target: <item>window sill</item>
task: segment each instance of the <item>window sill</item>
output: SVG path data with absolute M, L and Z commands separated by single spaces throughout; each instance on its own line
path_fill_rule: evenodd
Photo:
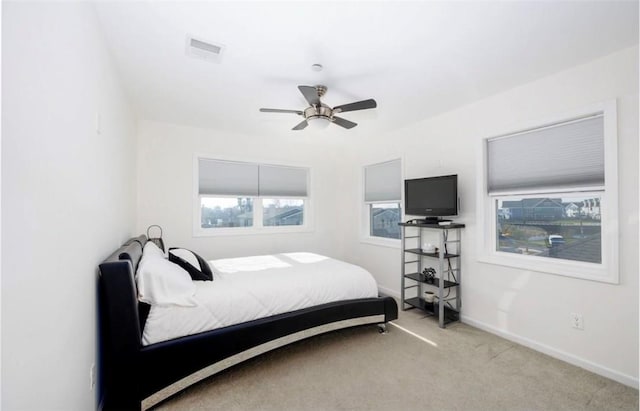
M 593 281 L 612 284 L 619 284 L 618 277 L 616 270 L 610 270 L 603 264 L 597 264 L 557 259 L 553 259 L 530 256 L 518 255 L 510 255 L 507 253 L 488 253 L 478 257 L 478 261 L 482 263 L 497 265 L 518 269 L 545 273 L 567 277 Z
M 365 244 L 385 247 L 392 248 L 400 249 L 400 239 L 393 239 L 377 237 L 365 236 L 367 237 L 361 237 L 360 242 Z
M 261 228 L 249 227 L 225 228 L 196 229 L 193 233 L 193 237 L 207 237 L 230 236 L 257 235 L 270 234 L 309 233 L 314 231 L 312 226 L 280 226 L 278 227 L 265 227 Z

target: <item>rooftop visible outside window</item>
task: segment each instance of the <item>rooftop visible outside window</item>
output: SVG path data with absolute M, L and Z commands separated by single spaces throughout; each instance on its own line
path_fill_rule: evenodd
M 398 223 L 400 222 L 401 214 L 400 204 L 396 202 L 397 203 L 377 203 L 369 205 L 370 225 L 370 235 L 372 236 L 396 239 L 399 239 L 401 235 Z
M 263 211 L 263 226 L 296 226 L 303 225 L 304 219 L 304 199 L 262 199 Z

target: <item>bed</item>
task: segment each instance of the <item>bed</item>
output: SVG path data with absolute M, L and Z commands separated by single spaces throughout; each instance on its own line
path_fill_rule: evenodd
M 384 324 L 397 318 L 397 305 L 394 298 L 376 295 L 363 298 L 349 298 L 308 306 L 301 305 L 301 300 L 263 313 L 255 319 L 237 307 L 232 311 L 240 311 L 248 320 L 237 323 L 238 319 L 215 319 L 219 322 L 211 330 L 187 329 L 175 334 L 144 333 L 157 319 L 169 316 L 166 312 L 139 301 L 135 276 L 148 240 L 143 234 L 126 242 L 99 266 L 98 299 L 99 325 L 100 405 L 103 410 L 141 410 L 150 408 L 194 383 L 234 365 L 266 352 L 315 335 L 350 327 L 375 324 L 384 330 Z M 216 287 L 235 281 L 240 284 L 256 284 L 247 294 L 260 296 L 261 290 L 257 277 L 244 277 L 253 274 L 224 272 L 228 260 L 219 260 L 216 275 L 229 278 L 213 280 L 213 285 L 202 285 L 196 296 L 212 293 L 225 294 L 235 299 L 237 294 L 227 292 L 221 293 Z M 314 259 L 314 254 L 286 254 L 278 260 Z M 264 293 L 276 292 L 281 285 L 264 283 Z M 174 323 L 185 322 L 178 316 L 173 319 Z M 219 308 L 207 307 L 215 311 Z

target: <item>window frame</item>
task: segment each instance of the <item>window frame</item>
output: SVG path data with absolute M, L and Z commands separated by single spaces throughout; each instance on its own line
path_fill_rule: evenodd
M 532 122 L 499 135 L 508 135 L 595 114 L 599 112 L 603 113 L 604 134 L 605 180 L 604 189 L 587 187 L 540 190 L 526 190 L 501 193 L 490 195 L 487 188 L 487 140 L 495 137 L 491 136 L 480 139 L 477 179 L 478 255 L 478 261 L 486 263 L 574 278 L 613 284 L 619 284 L 618 237 L 618 204 L 617 139 L 617 109 L 615 99 L 562 114 L 544 121 Z M 523 197 L 572 195 L 579 194 L 589 195 L 591 193 L 600 195 L 604 206 L 601 210 L 601 225 L 602 239 L 601 244 L 602 264 L 503 252 L 496 250 L 497 238 L 495 204 L 498 199 L 515 196 Z
M 275 164 L 268 161 L 241 160 L 214 155 L 200 154 L 194 154 L 193 158 L 192 217 L 192 237 L 209 237 L 266 234 L 297 233 L 312 232 L 314 228 L 313 221 L 312 181 L 313 169 L 307 165 L 284 163 Z M 262 165 L 305 168 L 307 172 L 307 196 L 280 196 L 268 195 L 264 196 L 236 195 L 200 195 L 199 190 L 199 159 L 203 159 L 249 163 Z M 201 197 L 218 198 L 230 198 L 245 197 L 253 199 L 253 220 L 254 224 L 250 227 L 221 227 L 201 228 Z M 300 199 L 304 201 L 303 212 L 303 225 L 263 226 L 263 199 L 277 199 L 275 198 L 290 199 Z
M 401 238 L 396 239 L 392 238 L 376 236 L 371 236 L 371 205 L 380 204 L 386 204 L 397 203 L 394 201 L 387 200 L 381 201 L 365 201 L 366 189 L 366 168 L 373 165 L 394 161 L 400 161 L 400 180 L 398 183 L 400 186 L 400 197 L 397 202 L 400 213 L 399 219 L 402 221 L 404 217 L 403 198 L 403 189 L 404 171 L 403 166 L 404 162 L 402 157 L 393 158 L 369 163 L 361 166 L 361 191 L 360 199 L 361 205 L 360 209 L 361 213 L 360 242 L 367 244 L 400 249 L 401 243 Z

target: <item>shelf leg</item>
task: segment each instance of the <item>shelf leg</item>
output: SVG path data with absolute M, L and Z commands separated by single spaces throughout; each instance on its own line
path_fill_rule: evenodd
M 445 253 L 445 234 L 446 230 L 442 230 L 440 237 L 439 243 L 439 272 L 440 278 L 438 290 L 438 319 L 440 328 L 445 328 L 444 323 L 444 303 L 443 299 L 444 293 L 444 259 Z
M 461 310 L 462 302 L 461 298 L 462 278 L 462 266 L 461 258 L 456 259 L 456 265 L 458 276 L 457 281 L 459 285 L 456 289 L 456 308 L 458 312 L 458 316 L 462 315 L 461 314 Z M 462 248 L 461 229 L 456 229 L 457 236 L 456 240 L 458 240 L 456 253 L 462 257 L 462 253 L 461 246 Z
M 405 245 L 406 237 L 406 232 L 405 234 L 406 227 L 402 225 L 401 234 L 401 247 L 402 245 L 401 252 L 401 307 L 403 311 L 406 311 L 405 304 L 405 255 L 406 243 Z

